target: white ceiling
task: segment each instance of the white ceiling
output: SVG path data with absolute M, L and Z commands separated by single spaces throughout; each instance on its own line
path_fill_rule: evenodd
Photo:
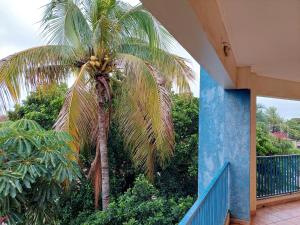
M 251 66 L 252 71 L 260 75 L 283 79 L 287 80 L 300 81 L 300 0 L 218 0 L 219 6 L 230 41 L 231 46 L 238 66 Z

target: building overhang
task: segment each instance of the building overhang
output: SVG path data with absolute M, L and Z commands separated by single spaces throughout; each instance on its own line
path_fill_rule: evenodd
M 141 0 L 143 4 L 165 27 L 177 40 L 190 54 L 193 58 L 211 74 L 213 75 L 216 80 L 226 88 L 232 88 L 235 86 L 234 79 L 230 76 L 236 72 L 234 71 L 228 71 L 218 54 L 215 50 L 215 46 L 211 45 L 209 37 L 206 35 L 206 31 L 200 22 L 196 13 L 192 6 L 188 1 L 182 0 Z M 235 70 L 235 68 L 231 69 Z
M 153 14 L 194 58 L 202 66 L 221 84 L 226 88 L 245 88 L 256 89 L 257 95 L 295 99 L 300 99 L 300 69 L 300 0 L 278 0 L 272 1 L 250 0 L 228 0 L 224 1 L 218 0 L 142 0 L 145 7 L 150 10 Z M 251 85 L 245 85 L 251 81 Z

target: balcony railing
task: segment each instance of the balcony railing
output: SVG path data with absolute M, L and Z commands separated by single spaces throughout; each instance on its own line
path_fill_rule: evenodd
M 179 224 L 180 225 L 224 225 L 229 208 L 229 163 L 226 163 L 217 173 L 209 185 L 207 189 L 197 200 Z
M 288 194 L 300 191 L 300 155 L 280 155 L 276 156 L 257 156 L 257 198 L 265 198 L 275 196 Z

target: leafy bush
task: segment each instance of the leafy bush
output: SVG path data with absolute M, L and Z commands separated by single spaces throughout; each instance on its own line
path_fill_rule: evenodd
M 193 203 L 194 199 L 191 197 L 181 198 L 177 200 L 173 198 L 167 199 L 159 195 L 158 190 L 152 185 L 143 176 L 139 176 L 136 180 L 133 188 L 128 189 L 126 192 L 115 200 L 111 202 L 107 210 L 97 212 L 90 216 L 88 220 L 83 225 L 164 225 L 177 224 Z
M 67 91 L 67 87 L 65 84 L 58 86 L 53 86 L 45 91 L 43 86 L 36 91 L 30 93 L 27 97 L 22 103 L 22 105 L 16 104 L 14 110 L 9 112 L 8 115 L 10 120 L 28 119 L 33 120 L 40 124 L 44 129 L 51 129 L 54 124 L 61 109 L 64 101 L 65 95 Z
M 56 219 L 57 201 L 66 184 L 72 182 L 80 176 L 80 170 L 75 161 L 71 160 L 74 156 L 68 145 L 71 140 L 70 136 L 63 132 L 45 131 L 40 125 L 35 122 L 30 120 L 23 119 L 15 122 L 4 122 L 0 123 L 0 217 L 7 217 L 11 224 L 18 222 L 25 224 L 37 225 L 44 224 L 56 224 Z
M 162 194 L 169 197 L 175 196 L 180 197 L 191 195 L 195 195 L 197 192 L 197 176 L 198 154 L 198 136 L 199 104 L 199 99 L 189 95 L 177 95 L 177 94 L 172 97 L 173 102 L 172 113 L 175 132 L 175 150 L 173 156 L 164 168 L 159 168 L 157 169 L 155 186 L 159 189 Z
M 76 225 L 83 224 L 92 213 L 94 213 L 94 207 L 93 188 L 91 182 L 83 176 L 78 182 L 73 182 L 66 193 L 60 197 L 58 205 L 59 205 L 59 215 L 60 225 Z
M 272 155 L 293 154 L 299 154 L 299 150 L 294 148 L 294 147 L 291 141 L 286 140 L 282 140 L 274 137 L 269 133 L 267 126 L 266 127 L 264 123 L 258 122 L 256 128 L 256 143 L 257 155 L 261 156 L 268 155 Z
M 123 193 L 129 188 L 132 187 L 136 176 L 143 172 L 134 166 L 131 160 L 130 153 L 124 149 L 124 144 L 121 135 L 118 131 L 118 129 L 114 122 L 112 122 L 110 128 L 110 133 L 108 143 L 109 153 L 110 173 L 111 175 L 110 180 L 111 192 L 112 196 L 117 197 Z

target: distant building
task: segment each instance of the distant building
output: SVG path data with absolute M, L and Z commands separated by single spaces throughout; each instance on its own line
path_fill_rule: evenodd
M 272 132 L 271 134 L 272 136 L 281 140 L 289 140 L 288 135 L 287 133 L 279 131 L 275 131 L 277 132 Z
M 8 120 L 8 117 L 4 115 L 0 115 L 0 122 L 2 122 Z

